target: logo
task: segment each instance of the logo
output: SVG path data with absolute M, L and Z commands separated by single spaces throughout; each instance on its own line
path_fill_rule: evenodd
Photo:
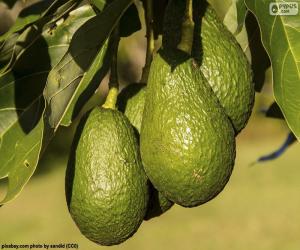
M 299 3 L 297 2 L 271 2 L 269 5 L 269 14 L 274 16 L 277 15 L 288 15 L 286 16 L 298 15 L 299 9 L 298 7 Z

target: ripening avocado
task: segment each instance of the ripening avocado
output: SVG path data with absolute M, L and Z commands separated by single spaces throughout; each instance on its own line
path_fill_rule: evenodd
M 140 132 L 145 101 L 146 89 L 146 84 L 141 84 L 133 83 L 124 88 L 119 95 L 117 104 L 120 111 L 123 112 L 138 132 L 138 138 Z M 172 207 L 174 203 L 165 197 L 153 187 L 150 182 L 150 187 L 149 191 L 150 195 L 148 207 L 146 214 L 144 219 L 147 220 L 159 216 L 164 213 Z
M 235 136 L 233 127 L 214 93 L 193 59 L 186 54 L 178 50 L 167 51 L 162 48 L 154 58 L 150 70 L 147 87 L 146 97 L 141 129 L 140 142 L 142 160 L 146 173 L 154 187 L 168 199 L 180 205 L 187 207 L 193 207 L 204 203 L 215 197 L 222 190 L 229 179 L 232 172 L 235 158 Z
M 133 235 L 139 227 L 146 213 L 149 197 L 149 189 L 148 180 L 143 169 L 139 152 L 138 143 L 131 125 L 128 119 L 120 111 L 96 107 L 82 119 L 77 129 L 71 152 L 66 175 L 66 195 L 68 207 L 71 215 L 80 230 L 88 239 L 101 245 L 113 245 L 121 243 Z
M 144 218 L 144 220 L 149 220 L 153 218 L 157 217 L 163 214 L 169 210 L 174 204 L 175 203 L 171 201 L 166 198 L 162 193 L 155 189 L 153 185 L 150 182 L 150 195 L 149 202 L 146 214 Z
M 226 27 L 218 17 L 214 9 L 205 1 L 201 0 L 199 1 L 194 1 L 194 20 L 195 24 L 194 37 L 194 42 L 192 55 L 197 59 L 197 63 L 200 65 L 200 69 L 220 101 L 235 128 L 236 134 L 244 128 L 251 114 L 254 102 L 254 84 L 252 80 L 252 73 L 250 65 L 243 51 L 233 35 Z M 181 39 L 181 25 L 183 18 L 185 7 L 185 1 L 179 0 L 171 0 L 168 5 L 165 18 L 163 42 L 163 46 L 167 48 L 176 48 Z
M 140 134 L 140 130 L 141 126 L 144 107 L 146 90 L 146 84 L 134 83 L 130 84 L 123 89 L 120 93 L 118 97 L 117 105 L 119 110 L 124 113 L 131 123 Z

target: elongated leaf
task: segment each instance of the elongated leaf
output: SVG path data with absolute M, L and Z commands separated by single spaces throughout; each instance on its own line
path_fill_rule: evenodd
M 107 40 L 98 53 L 92 64 L 87 72 L 83 76 L 81 80 L 73 94 L 65 110 L 62 121 L 60 125 L 65 126 L 69 126 L 76 117 L 81 110 L 81 109 L 91 96 L 92 96 L 99 85 L 100 82 L 108 72 L 109 67 L 112 53 L 111 48 L 107 49 L 108 45 L 108 41 Z
M 50 32 L 44 31 L 41 37 L 34 42 L 31 46 L 26 49 L 13 68 L 0 76 L 0 157 L 1 161 L 0 170 L 0 178 L 8 177 L 9 181 L 9 185 L 7 194 L 5 198 L 1 203 L 4 203 L 14 198 L 20 192 L 35 170 L 39 157 L 42 145 L 46 145 L 53 135 L 54 131 L 49 128 L 44 122 L 43 113 L 45 105 L 43 92 L 50 69 L 56 65 L 66 52 L 68 48 L 73 34 L 80 26 L 95 15 L 93 9 L 88 6 L 84 6 L 72 12 L 67 19 Z
M 286 138 L 283 144 L 277 149 L 273 152 L 269 154 L 259 157 L 260 158 L 256 161 L 259 162 L 264 162 L 277 159 L 278 158 L 283 155 L 286 150 L 297 141 L 297 140 L 293 133 L 289 133 Z
M 255 84 L 255 91 L 260 92 L 264 86 L 265 80 L 265 74 L 267 70 L 271 64 L 269 57 L 262 43 L 260 29 L 256 19 L 254 15 L 249 11 L 246 17 L 245 25 L 248 37 L 248 49 L 250 50 L 251 58 L 251 65 L 253 73 L 253 80 Z
M 107 3 L 108 2 L 110 1 L 104 0 L 90 0 L 91 4 L 92 4 L 98 9 L 101 11 L 102 11 Z
M 139 17 L 138 11 L 135 5 L 136 4 L 131 4 L 130 7 L 129 7 L 121 18 L 119 27 L 120 31 L 120 36 L 123 37 L 127 37 L 141 29 L 141 23 Z
M 8 64 L 11 59 L 14 47 L 18 38 L 18 34 L 11 34 L 11 36 L 0 44 L 0 75 L 2 71 L 4 71 L 5 66 Z
M 262 0 L 245 0 L 248 7 L 255 15 L 258 20 L 261 30 L 263 43 L 271 59 L 273 74 L 273 86 L 275 98 L 283 113 L 289 126 L 298 139 L 300 138 L 300 55 L 300 18 L 299 14 L 294 16 L 283 16 L 278 15 L 274 16 L 269 14 L 269 4 L 272 2 L 278 2 L 280 1 Z
M 131 35 L 133 33 L 141 29 L 141 25 L 137 8 L 136 8 L 135 4 L 131 4 L 125 12 L 123 16 L 121 18 L 119 28 L 119 35 L 122 37 L 127 37 Z M 101 11 L 105 8 L 109 6 L 113 1 L 118 1 L 116 0 L 91 0 L 91 2 L 95 7 Z
M 16 0 L 0 0 L 3 2 L 6 4 L 7 4 L 7 6 L 11 8 L 12 6 L 13 8 L 13 5 L 18 1 Z
M 266 117 L 281 119 L 284 119 L 284 117 L 281 110 L 280 109 L 277 103 L 275 101 L 269 108 L 266 112 Z
M 48 29 L 52 29 L 56 27 L 55 22 L 66 15 L 75 8 L 78 4 L 78 0 L 70 0 L 55 10 L 51 9 L 52 5 L 44 12 L 49 14 L 31 25 L 27 27 L 26 26 L 17 33 L 13 33 L 8 37 L 10 46 L 12 46 L 11 37 L 18 33 L 17 37 L 18 38 L 14 40 L 15 44 L 13 45 L 13 49 L 10 48 L 11 56 L 9 63 L 3 67 L 0 73 L 8 70 L 13 67 L 14 64 L 26 49 L 32 45 L 36 40 L 40 38 L 43 32 Z M 63 2 L 66 0 L 62 1 Z
M 50 126 L 55 129 L 59 126 L 66 112 L 65 108 L 68 106 L 85 73 L 90 67 L 96 56 L 98 51 L 102 48 L 113 29 L 132 2 L 132 0 L 117 0 L 119 1 L 114 1 L 100 14 L 90 20 L 79 29 L 74 36 L 67 54 L 62 59 L 57 66 L 52 69 L 48 77 L 44 94 L 46 101 L 46 113 Z
M 21 30 L 26 26 L 27 26 L 38 20 L 42 15 L 44 11 L 48 8 L 49 4 L 53 1 L 49 0 L 48 0 L 46 1 L 39 2 L 37 3 L 29 6 L 21 11 L 14 24 L 10 29 L 10 30 L 1 36 L 0 37 L 0 42 L 3 41 L 8 38 L 12 34 Z
M 166 10 L 169 0 L 162 0 L 155 2 L 153 5 L 153 28 L 155 40 L 159 38 L 157 37 L 163 33 L 163 26 L 165 10 Z M 144 5 L 144 9 L 145 7 L 145 0 L 143 1 Z
M 243 0 L 232 0 L 232 3 L 227 12 L 225 16 L 223 21 L 224 23 L 231 32 L 236 35 L 241 32 L 241 31 L 243 27 L 247 11 L 246 5 L 245 5 Z
M 208 0 L 207 2 L 212 5 L 213 9 L 214 8 L 218 15 L 221 20 L 223 21 L 223 20 L 231 5 L 232 4 L 232 0 Z
M 235 0 L 236 7 L 237 11 L 237 31 L 236 29 L 235 34 L 237 34 L 241 31 L 244 24 L 244 23 L 248 10 L 244 2 L 244 0 Z
M 36 168 L 42 146 L 42 142 L 44 127 L 43 119 L 40 117 L 38 124 L 25 136 L 21 136 L 18 140 L 14 148 L 15 151 L 13 156 L 10 159 L 5 167 L 5 169 L 1 169 L 1 174 L 6 173 L 3 177 L 7 176 L 9 181 L 8 183 L 7 192 L 5 197 L 0 203 L 1 204 L 6 203 L 16 197 L 20 192 L 28 181 L 34 172 Z M 41 105 L 40 107 L 45 106 Z

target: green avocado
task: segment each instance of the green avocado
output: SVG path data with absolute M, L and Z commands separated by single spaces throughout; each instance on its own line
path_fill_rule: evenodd
M 144 218 L 148 204 L 149 196 L 149 189 L 148 180 L 143 169 L 139 152 L 138 143 L 131 125 L 128 119 L 120 111 L 96 107 L 81 120 L 77 130 L 71 152 L 66 175 L 66 197 L 69 210 L 72 217 L 82 233 L 89 239 L 101 245 L 113 245 L 121 243 L 130 237 L 136 232 Z
M 243 51 L 233 35 L 220 20 L 212 7 L 203 1 L 195 1 L 194 6 L 194 16 L 195 26 L 194 37 L 193 56 L 196 58 L 202 72 L 221 103 L 234 126 L 236 134 L 244 128 L 251 114 L 254 102 L 254 84 L 252 80 L 252 73 L 250 65 Z M 165 20 L 165 35 L 163 38 L 163 46 L 167 48 L 176 48 L 180 41 L 181 33 L 181 25 L 185 7 L 185 1 L 179 0 L 171 0 L 167 8 Z
M 146 90 L 146 84 L 134 83 L 130 84 L 123 89 L 120 93 L 118 97 L 117 105 L 119 110 L 124 113 L 131 123 L 140 134 L 140 130 L 141 126 L 144 107 Z
M 144 220 L 149 220 L 155 217 L 157 217 L 163 214 L 171 208 L 174 204 L 175 203 L 169 200 L 160 192 L 156 190 L 152 184 L 150 184 L 150 195 L 149 202 L 146 214 L 144 218 Z
M 229 179 L 233 168 L 235 157 L 235 140 L 233 127 L 215 95 L 193 59 L 189 58 L 186 54 L 178 50 L 160 50 L 153 60 L 150 70 L 147 88 L 144 113 L 142 122 L 140 143 L 142 160 L 147 175 L 156 189 L 160 191 L 166 198 L 182 206 L 191 207 L 204 203 L 215 197 L 224 187 Z
M 146 89 L 146 84 L 132 83 L 134 84 L 130 84 L 121 91 L 118 97 L 117 105 L 119 110 L 125 114 L 131 123 L 135 128 L 138 132 L 138 138 L 140 132 L 145 101 Z M 144 219 L 147 220 L 159 216 L 168 210 L 175 204 L 166 198 L 151 185 L 150 186 L 150 195 L 148 207 L 146 214 Z

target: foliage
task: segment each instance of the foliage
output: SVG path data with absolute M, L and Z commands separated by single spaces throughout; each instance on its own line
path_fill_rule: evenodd
M 42 154 L 59 127 L 71 125 L 85 104 L 93 94 L 109 69 L 113 50 L 111 33 L 119 24 L 121 37 L 126 37 L 141 29 L 141 25 L 136 6 L 140 4 L 131 0 L 93 0 L 83 6 L 79 0 L 60 0 L 50 1 L 46 0 L 30 6 L 22 11 L 9 31 L 0 36 L 0 178 L 8 177 L 9 184 L 6 196 L 0 203 L 4 204 L 17 196 L 34 172 Z M 249 49 L 257 92 L 263 88 L 264 74 L 268 67 L 272 66 L 274 92 L 276 109 L 269 109 L 268 116 L 284 119 L 296 138 L 300 139 L 300 49 L 298 40 L 300 39 L 300 15 L 290 16 L 269 15 L 270 0 L 209 0 L 231 32 L 235 34 L 244 50 Z M 168 1 L 154 1 L 153 21 L 154 37 L 158 38 L 161 33 L 165 7 Z M 6 0 L 7 6 L 12 7 L 16 1 Z

